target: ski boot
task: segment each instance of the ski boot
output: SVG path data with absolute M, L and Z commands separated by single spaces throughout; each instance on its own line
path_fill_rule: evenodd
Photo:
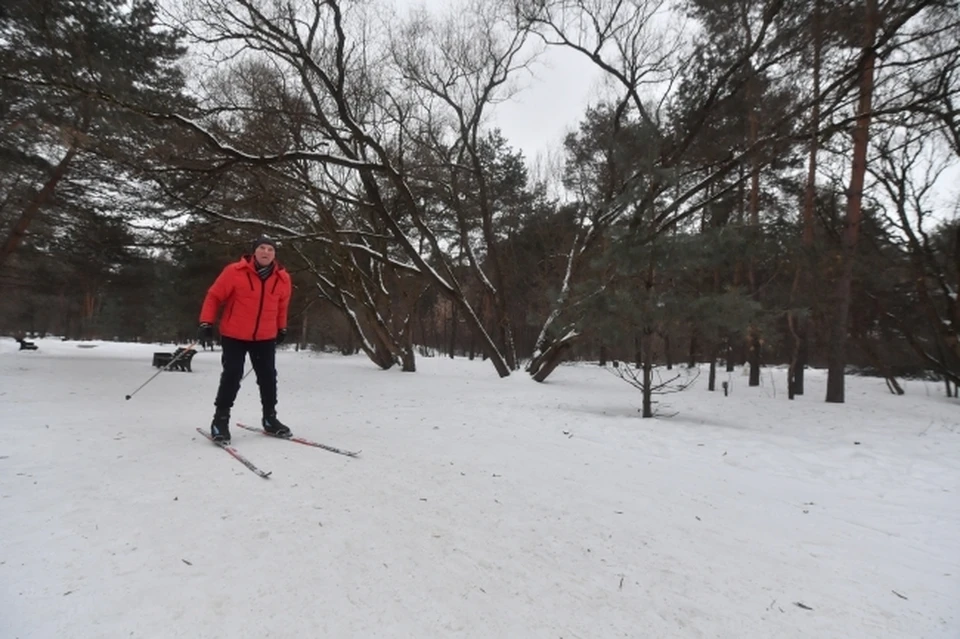
M 231 436 L 229 428 L 230 417 L 230 413 L 226 411 L 217 410 L 213 418 L 211 425 L 211 436 L 214 442 L 225 445 L 229 445 L 231 441 Z
M 292 437 L 292 432 L 288 427 L 278 420 L 275 412 L 264 414 L 261 425 L 264 431 L 271 435 L 282 438 L 288 438 Z

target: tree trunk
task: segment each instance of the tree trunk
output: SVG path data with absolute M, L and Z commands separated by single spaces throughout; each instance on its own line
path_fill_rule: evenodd
M 800 342 L 800 338 L 797 332 L 797 322 L 791 310 L 787 312 L 787 318 L 788 328 L 793 339 L 793 346 L 791 350 L 790 362 L 788 367 L 787 386 L 788 399 L 791 400 L 795 399 L 796 391 L 796 380 L 799 356 Z M 796 275 L 799 277 L 799 270 Z
M 853 133 L 853 156 L 841 250 L 842 269 L 836 293 L 835 315 L 832 327 L 828 356 L 828 370 L 826 402 L 843 403 L 845 399 L 845 380 L 846 352 L 853 272 L 862 214 L 862 200 L 866 169 L 876 56 L 875 43 L 878 24 L 877 0 L 865 0 L 864 39 L 859 78 L 859 98 L 856 123 Z
M 808 168 L 804 193 L 802 245 L 803 249 L 797 283 L 801 301 L 806 305 L 810 298 L 813 267 L 814 234 L 815 226 L 816 178 L 818 163 L 820 116 L 820 94 L 822 37 L 821 30 L 821 0 L 815 0 L 812 19 L 813 53 L 813 100 Z M 796 395 L 803 395 L 805 391 L 805 371 L 809 349 L 808 342 L 812 315 L 809 308 L 807 315 L 802 318 L 794 318 L 795 356 L 790 373 L 790 387 L 788 393 L 791 400 Z
M 695 331 L 691 336 L 690 341 L 688 357 L 688 369 L 696 368 L 698 357 L 697 358 L 698 345 L 697 335 Z
M 403 339 L 403 347 L 401 353 L 401 370 L 404 372 L 416 372 L 416 358 L 412 330 L 412 325 L 408 322 L 405 328 Z
M 794 393 L 802 396 L 805 392 L 805 372 L 809 359 L 809 348 L 810 330 L 812 325 L 812 321 L 809 317 L 802 321 L 799 327 L 800 335 L 800 340 L 796 368 L 794 372 Z
M 14 225 L 0 250 L 0 270 L 4 267 L 7 261 L 15 252 L 23 240 L 30 225 L 40 210 L 49 200 L 58 184 L 65 175 L 73 158 L 78 154 L 77 146 L 71 146 L 57 165 L 53 168 L 47 181 L 41 189 L 29 202 Z M 1 283 L 5 278 L 0 278 Z
M 300 340 L 298 343 L 298 351 L 306 349 L 308 329 L 308 318 L 309 314 L 304 311 L 301 324 L 301 333 Z
M 663 336 L 665 358 L 666 366 L 667 370 L 672 370 L 673 366 L 670 337 L 668 333 Z
M 572 338 L 565 340 L 558 340 L 549 346 L 542 356 L 542 363 L 538 366 L 537 371 L 532 377 L 533 381 L 543 382 L 556 368 L 563 360 L 566 354 L 572 348 Z
M 449 356 L 452 360 L 455 356 L 457 342 L 459 317 L 457 306 L 453 306 L 451 319 L 450 322 L 450 333 L 448 347 Z
M 651 351 L 649 342 L 650 337 L 641 338 L 641 350 L 643 377 L 643 393 L 642 418 L 653 418 L 652 403 L 652 370 Z
M 709 369 L 708 386 L 708 391 L 715 391 L 716 374 L 717 366 L 717 354 L 715 351 L 711 356 Z
M 95 329 L 98 303 L 97 305 L 98 296 L 95 289 L 97 285 L 93 285 L 93 289 L 89 289 L 84 292 L 80 322 L 82 339 L 92 339 L 97 337 Z
M 367 351 L 367 354 L 375 364 L 384 370 L 388 370 L 396 364 L 396 360 L 388 347 L 382 343 L 380 339 L 376 338 L 373 351 Z
M 514 333 L 510 319 L 508 293 L 505 283 L 503 262 L 499 248 L 500 244 L 494 231 L 494 207 L 489 196 L 487 178 L 481 159 L 479 149 L 475 143 L 477 138 L 473 137 L 474 143 L 468 143 L 467 148 L 476 180 L 481 217 L 481 230 L 486 245 L 487 259 L 493 278 L 493 288 L 489 290 L 492 300 L 492 312 L 497 328 L 500 349 L 504 359 L 504 364 L 510 371 L 518 369 Z M 481 269 L 480 264 L 472 263 L 478 273 Z M 486 275 L 479 273 L 482 282 L 487 282 Z M 472 138 L 468 135 L 463 135 L 464 142 Z M 499 363 L 494 363 L 499 373 Z
M 761 159 L 756 151 L 752 155 L 750 195 L 749 199 L 750 225 L 755 232 L 759 233 Z M 749 380 L 749 386 L 754 387 L 760 384 L 760 337 L 758 328 L 752 327 L 749 334 L 749 341 L 748 362 L 750 367 Z M 753 90 L 754 79 L 750 78 L 748 86 L 748 102 L 751 110 L 749 118 L 749 145 L 753 148 L 759 136 L 759 115 L 756 102 L 758 98 Z M 748 268 L 748 279 L 754 300 L 760 301 L 759 285 L 757 279 L 755 258 L 751 257 Z
M 599 349 L 600 353 L 599 366 L 604 367 L 606 366 L 608 357 L 607 352 L 607 348 L 605 344 L 601 344 Z
M 749 340 L 749 387 L 755 387 L 760 385 L 761 361 L 761 343 L 759 335 L 756 331 L 752 331 Z
M 506 300 L 503 299 L 503 295 L 499 290 L 495 297 L 495 312 L 497 316 L 498 331 L 500 338 L 500 348 L 504 355 L 506 364 L 510 370 L 518 370 L 519 368 L 516 352 L 514 333 L 510 321 L 509 313 L 506 307 Z

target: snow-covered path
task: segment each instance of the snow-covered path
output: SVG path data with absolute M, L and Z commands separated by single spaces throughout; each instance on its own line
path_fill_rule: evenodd
M 198 353 L 193 373 L 163 373 L 128 402 L 123 398 L 152 374 L 149 345 L 97 343 L 96 348 L 77 348 L 77 343 L 41 339 L 38 352 L 0 352 L 0 638 L 227 637 L 793 638 L 959 638 L 960 613 L 960 401 L 944 399 L 937 383 L 907 382 L 907 397 L 891 397 L 880 380 L 849 378 L 847 405 L 825 405 L 821 372 L 809 372 L 808 395 L 790 403 L 783 396 L 785 371 L 765 370 L 763 387 L 751 389 L 737 372 L 731 397 L 705 391 L 705 377 L 687 392 L 666 398 L 670 419 L 640 420 L 638 392 L 595 366 L 564 366 L 544 385 L 518 374 L 500 381 L 488 363 L 421 357 L 417 374 L 378 370 L 361 357 L 280 353 L 280 417 L 304 437 L 364 452 L 357 460 L 235 429 L 234 446 L 274 477 L 262 481 L 194 431 L 208 425 L 219 371 L 218 353 Z M 253 376 L 245 382 L 233 417 L 252 422 L 260 415 Z

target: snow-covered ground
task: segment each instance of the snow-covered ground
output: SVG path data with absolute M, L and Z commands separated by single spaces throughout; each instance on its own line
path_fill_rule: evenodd
M 280 353 L 280 417 L 304 437 L 363 452 L 358 460 L 235 430 L 234 447 L 274 476 L 263 481 L 194 431 L 209 424 L 219 371 L 219 353 L 198 353 L 191 373 L 163 373 L 127 402 L 124 398 L 152 374 L 150 354 L 167 346 L 40 341 L 38 352 L 17 352 L 12 340 L 1 340 L 0 351 L 0 638 L 188 637 L 193 638 L 441 637 L 512 638 L 960 638 L 960 401 L 946 399 L 937 383 L 906 382 L 906 397 L 891 396 L 880 379 L 849 378 L 846 405 L 824 404 L 824 373 L 810 371 L 807 396 L 787 402 L 784 370 L 765 370 L 763 386 L 750 389 L 738 370 L 730 397 L 707 392 L 705 375 L 685 393 L 663 398 L 669 418 L 641 420 L 639 392 L 594 365 L 564 366 L 542 385 L 520 373 L 501 381 L 488 363 L 421 357 L 417 374 L 378 370 L 363 357 Z M 245 381 L 233 418 L 253 422 L 260 416 L 253 375 Z

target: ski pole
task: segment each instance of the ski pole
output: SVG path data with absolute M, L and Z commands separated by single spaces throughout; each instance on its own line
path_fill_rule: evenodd
M 172 358 L 170 362 L 155 373 L 144 383 L 131 393 L 125 396 L 125 400 L 130 400 L 132 397 L 161 373 L 170 369 L 171 366 L 188 352 L 195 350 L 196 342 L 194 342 Z

